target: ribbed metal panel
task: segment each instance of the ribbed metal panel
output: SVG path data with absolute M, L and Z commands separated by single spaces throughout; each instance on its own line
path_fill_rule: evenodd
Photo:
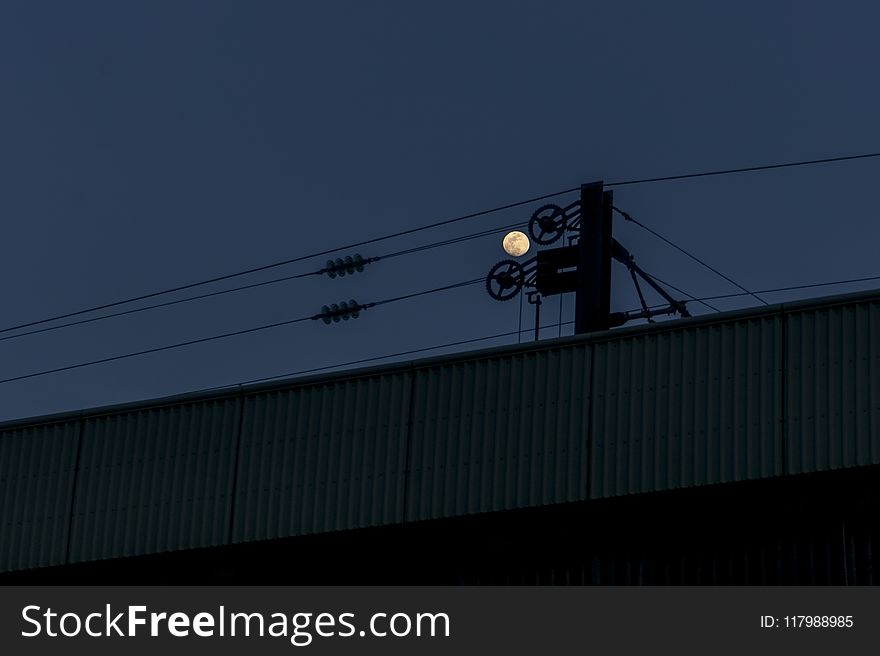
M 581 345 L 465 361 L 435 366 L 418 371 L 414 393 L 413 434 L 408 472 L 407 520 L 417 520 L 585 499 L 587 487 L 587 429 L 589 405 L 590 345 Z
M 601 497 L 763 477 L 781 473 L 782 390 L 781 385 L 781 318 L 777 315 L 608 340 L 594 344 L 591 497 Z
M 880 302 L 874 301 L 795 312 L 787 316 L 786 346 L 788 370 L 786 380 L 787 424 L 787 462 L 789 472 L 796 473 L 880 463 Z
M 85 418 L 72 529 L 70 562 L 92 560 L 222 544 L 228 537 L 236 437 L 239 423 L 240 399 L 220 399 L 215 401 L 177 405 Z
M 395 373 L 250 395 L 246 397 L 236 492 L 233 541 L 271 538 L 400 522 L 403 517 L 404 470 L 411 386 L 411 374 Z
M 0 427 L 0 568 L 17 569 L 79 561 L 223 544 L 229 539 L 245 541 L 436 518 L 863 465 L 880 464 L 880 292 L 797 303 L 526 346 L 462 354 L 315 379 L 246 388 L 238 398 L 207 394 L 13 423 Z
M 59 564 L 64 562 L 67 543 L 78 434 L 78 425 L 76 421 L 36 426 L 0 432 L 0 572 Z

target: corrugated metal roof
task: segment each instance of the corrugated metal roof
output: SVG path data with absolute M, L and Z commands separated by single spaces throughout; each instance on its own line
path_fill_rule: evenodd
M 404 473 L 412 374 L 400 373 L 250 395 L 246 397 L 236 491 L 233 541 L 281 537 L 340 529 L 362 527 L 403 521 Z
M 880 463 L 880 300 L 874 299 L 849 304 L 807 310 L 789 315 L 786 329 L 787 369 L 786 406 L 787 424 L 786 439 L 788 468 L 791 473 L 796 473 Z
M 880 292 L 761 308 L 386 366 L 307 380 L 293 380 L 0 425 L 0 557 L 0 567 L 13 569 L 400 522 L 872 463 L 880 459 Z
M 594 347 L 591 492 L 593 498 L 763 477 L 782 473 L 781 448 L 781 316 L 759 318 L 629 337 L 597 343 Z
M 414 429 L 408 473 L 407 520 L 416 520 L 585 499 L 587 487 L 587 430 L 589 403 L 590 348 L 585 344 L 536 352 L 483 358 L 429 367 L 417 373 L 413 415 Z
M 80 427 L 79 422 L 70 421 L 10 430 L 0 432 L 0 570 L 5 571 L 65 563 L 76 457 Z
M 210 546 L 225 543 L 228 538 L 236 440 L 239 426 L 240 399 L 224 399 L 219 401 L 177 405 L 83 419 L 83 434 L 69 554 L 69 562 L 154 553 L 175 549 Z

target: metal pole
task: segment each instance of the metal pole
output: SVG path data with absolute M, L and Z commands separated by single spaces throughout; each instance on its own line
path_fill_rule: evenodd
M 575 333 L 579 334 L 610 329 L 610 292 L 612 236 L 612 192 L 603 192 L 603 183 L 599 181 L 581 186 L 581 209 L 577 277 L 575 320 Z
M 536 303 L 535 326 L 535 341 L 538 341 L 539 337 L 540 317 L 540 310 L 542 303 L 542 299 L 539 294 L 536 298 Z

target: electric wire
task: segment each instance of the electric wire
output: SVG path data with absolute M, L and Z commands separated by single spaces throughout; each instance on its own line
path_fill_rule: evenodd
M 518 336 L 522 331 L 517 330 L 480 337 L 468 339 L 387 354 L 305 369 L 266 377 L 262 377 L 225 385 L 196 390 L 190 393 L 208 392 L 239 387 L 246 385 L 256 384 L 286 378 L 290 378 L 303 375 L 342 367 L 346 367 L 418 353 L 436 350 L 507 337 Z M 562 325 L 570 325 L 576 323 L 572 320 L 560 324 L 554 323 L 540 326 L 541 330 L 548 329 Z
M 8 332 L 105 309 L 193 288 L 275 268 L 317 257 L 328 255 L 343 250 L 347 250 L 441 226 L 533 203 L 566 193 L 567 192 L 556 192 L 481 211 L 386 235 L 293 258 L 203 280 L 95 306 L 11 326 L 0 328 L 0 333 Z M 391 254 L 391 257 L 404 254 L 405 252 Z M 449 243 L 457 243 L 454 239 Z M 493 229 L 488 234 L 497 231 Z
M 829 286 L 835 286 L 876 281 L 880 280 L 880 275 L 866 277 L 815 283 L 811 283 L 782 287 L 759 290 L 755 293 L 763 294 L 767 294 Z M 748 295 L 744 292 L 706 296 L 691 299 L 706 305 L 705 301 L 714 300 L 722 300 L 741 297 Z M 670 287 L 687 295 L 687 292 L 682 292 L 672 285 L 652 276 L 656 280 L 662 284 Z M 649 306 L 649 309 L 665 308 L 666 304 L 656 304 Z M 641 310 L 643 308 L 635 308 L 633 311 Z
M 200 338 L 107 357 L 41 371 L 0 379 L 0 384 L 13 382 L 71 370 L 170 350 L 266 330 L 299 323 L 320 318 L 320 315 L 311 315 L 297 318 Z M 362 304 L 362 308 L 370 308 L 474 284 L 483 280 L 479 278 L 395 297 L 372 303 Z
M 376 302 L 371 305 L 377 306 L 409 299 L 432 293 L 468 286 L 483 282 L 486 279 L 482 277 L 438 287 L 430 290 L 406 294 Z
M 140 307 L 73 321 L 9 335 L 0 336 L 0 342 L 95 322 L 194 301 L 261 287 L 322 274 L 323 270 L 316 270 L 234 287 Z M 520 222 L 515 224 L 493 228 L 439 242 L 431 243 L 375 257 L 374 260 L 385 260 L 414 253 L 455 244 L 507 231 L 525 225 Z
M 309 320 L 313 317 L 308 316 L 231 332 L 186 341 L 118 355 L 64 366 L 52 369 L 38 371 L 7 378 L 0 380 L 0 384 L 17 381 L 110 362 L 184 347 L 207 342 L 270 329 L 302 322 Z
M 400 256 L 412 254 L 440 247 L 448 246 L 483 237 L 490 236 L 518 228 L 523 228 L 527 226 L 527 222 L 520 221 L 515 223 L 484 230 L 466 235 L 449 239 L 439 242 L 430 243 L 379 256 L 375 259 L 380 260 L 385 260 Z
M 112 318 L 124 316 L 207 298 L 278 283 L 310 276 L 318 274 L 316 272 L 308 272 L 236 287 L 198 295 L 121 311 L 95 317 L 88 318 L 4 336 L 0 336 L 0 342 L 53 331 L 74 326 L 96 322 Z
M 763 304 L 768 305 L 768 302 L 746 288 L 731 278 L 710 265 L 703 260 L 694 255 L 633 217 L 629 213 L 622 210 L 615 206 L 611 207 L 626 220 L 637 225 L 693 260 L 722 278 L 744 292 L 752 296 Z
M 490 208 L 438 221 L 428 224 L 336 247 L 202 280 L 65 313 L 1 328 L 0 333 L 8 332 L 130 303 L 259 272 L 329 254 L 411 234 L 422 231 L 484 216 L 578 191 L 581 186 L 577 186 Z M 880 157 L 880 152 L 852 155 L 734 168 L 605 183 L 604 187 L 614 187 L 742 173 L 831 163 Z
M 880 275 L 873 276 L 834 281 L 803 284 L 790 286 L 759 290 L 755 293 L 765 294 L 806 289 L 829 286 L 853 284 L 880 280 Z M 719 300 L 745 296 L 745 293 L 733 293 L 721 295 L 707 296 L 696 300 Z
M 880 157 L 880 152 L 858 154 L 808 160 L 793 161 L 781 163 L 759 165 L 748 167 L 723 169 L 691 173 L 639 179 L 604 184 L 606 187 L 635 185 L 715 176 L 754 172 L 840 162 L 874 158 Z
M 27 374 L 0 380 L 1 384 L 134 357 L 254 332 L 311 320 L 316 317 L 309 316 L 232 332 L 144 350 Z M 334 368 L 342 367 L 404 355 L 449 347 L 520 334 L 523 330 L 519 330 L 477 338 L 368 358 L 309 369 L 222 386 L 209 388 L 201 391 L 209 391 L 289 377 Z M 880 280 L 880 275 L 873 276 L 765 289 L 755 292 L 763 294 L 820 287 L 860 283 Z M 472 280 L 406 295 L 376 303 L 387 303 L 482 282 L 482 278 Z M 702 297 L 693 300 L 700 302 L 733 298 L 748 295 L 743 292 Z M 575 321 L 567 321 L 541 326 L 541 329 L 570 325 Z M 688 294 L 653 276 L 660 283 L 687 295 Z M 662 305 L 655 305 L 650 308 L 664 307 Z
M 336 368 L 351 366 L 408 355 L 458 346 L 516 335 L 518 340 L 523 330 L 518 325 L 518 330 L 464 340 L 377 356 L 317 367 L 272 376 L 253 379 L 233 384 L 209 388 L 200 391 L 211 391 L 277 380 L 283 378 L 289 378 Z M 880 280 L 880 276 L 869 277 L 822 283 L 816 283 L 762 290 L 757 293 L 768 293 L 801 289 L 822 286 L 827 286 Z M 690 297 L 695 301 L 702 302 L 706 300 L 713 300 L 744 296 L 747 293 L 740 293 L 697 298 Z M 576 322 L 572 320 L 539 326 L 541 330 L 572 325 Z M 690 295 L 670 284 L 652 276 L 660 283 L 686 295 Z M 455 286 L 472 284 L 478 280 L 459 284 Z M 719 311 L 712 306 L 707 306 L 714 310 Z M 663 307 L 661 304 L 652 307 Z M 633 311 L 642 310 L 637 308 Z
M 469 344 L 504 337 L 517 335 L 517 330 L 488 336 L 457 341 L 433 346 L 425 347 L 389 354 L 370 357 L 339 363 L 310 368 L 277 375 L 249 380 L 238 383 L 199 390 L 205 392 L 240 386 L 272 381 L 283 378 L 293 377 L 340 367 L 346 367 L 407 355 Z

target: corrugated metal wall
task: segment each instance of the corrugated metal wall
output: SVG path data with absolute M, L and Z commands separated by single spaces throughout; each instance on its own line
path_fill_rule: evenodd
M 782 473 L 781 450 L 781 316 L 772 316 L 607 340 L 595 344 L 593 379 L 591 498 L 750 479 Z
M 417 520 L 585 499 L 587 486 L 587 425 L 589 402 L 590 345 L 582 345 L 439 365 L 419 371 L 416 381 L 412 440 L 407 482 L 407 520 Z
M 238 541 L 290 536 L 331 530 L 362 527 L 403 521 L 404 472 L 412 375 L 402 373 L 342 381 L 246 396 L 236 493 L 233 541 Z
M 774 307 L 572 340 L 446 357 L 331 379 L 246 390 L 234 396 L 177 400 L 118 410 L 102 410 L 61 421 L 0 429 L 0 568 L 13 569 L 419 520 L 880 462 L 880 293 L 852 298 Z
M 880 300 L 805 310 L 788 316 L 786 335 L 786 360 L 788 368 L 786 395 L 787 432 L 786 439 L 788 468 L 791 473 L 796 473 L 880 463 Z
M 176 549 L 210 546 L 225 543 L 228 537 L 236 437 L 238 433 L 240 402 L 237 398 L 199 403 L 175 405 L 84 419 L 79 471 L 76 489 L 69 562 L 145 554 Z
M 77 446 L 79 435 L 79 422 L 71 421 L 62 423 L 53 423 L 0 432 L 0 572 L 59 564 L 65 563 Z

